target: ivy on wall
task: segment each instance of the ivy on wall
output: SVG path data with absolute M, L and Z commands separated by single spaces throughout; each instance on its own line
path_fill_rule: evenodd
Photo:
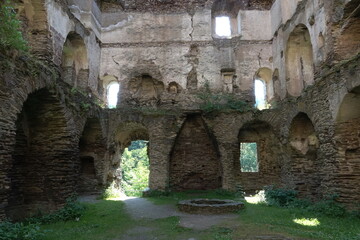
M 0 50 L 3 52 L 9 50 L 17 50 L 21 51 L 26 52 L 29 48 L 25 39 L 24 39 L 20 30 L 21 28 L 21 23 L 19 19 L 17 19 L 16 12 L 12 3 L 8 1 L 1 1 L 0 4 Z

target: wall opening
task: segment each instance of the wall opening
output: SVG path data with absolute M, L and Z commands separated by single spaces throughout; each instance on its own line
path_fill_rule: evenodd
M 335 174 L 335 179 L 336 185 L 334 191 L 339 194 L 338 201 L 352 207 L 357 207 L 355 202 L 359 202 L 360 196 L 360 167 L 359 169 L 360 158 L 360 85 L 345 95 L 339 108 L 336 125 L 335 137 L 337 150 L 337 163 L 336 167 L 338 171 Z
M 108 108 L 116 108 L 118 101 L 118 95 L 120 87 L 119 83 L 117 82 L 110 82 L 107 87 L 106 98 L 107 96 L 107 104 Z
M 212 10 L 212 32 L 214 38 L 230 38 L 239 35 L 241 30 L 241 26 L 240 25 L 241 21 L 238 15 L 240 8 L 241 3 L 239 1 L 227 0 L 217 0 L 213 3 Z
M 296 26 L 290 35 L 287 43 L 286 54 L 286 79 L 287 89 L 288 93 L 292 96 L 300 96 L 304 88 L 308 86 L 313 84 L 314 80 L 313 65 L 313 53 L 311 40 L 309 32 L 306 26 L 302 24 Z
M 216 35 L 217 35 L 221 37 L 230 37 L 231 35 L 231 31 L 230 18 L 227 16 L 219 16 L 215 18 L 215 31 Z
M 68 35 L 63 47 L 62 62 L 61 67 L 62 65 L 63 77 L 64 81 L 73 86 L 86 90 L 88 86 L 89 69 L 88 60 L 87 49 L 83 39 L 80 35 L 74 32 L 68 33 Z
M 255 142 L 244 142 L 240 143 L 240 159 L 241 171 L 244 172 L 258 172 L 259 170 L 258 164 L 257 143 Z
M 210 133 L 201 115 L 195 114 L 191 115 L 188 115 L 178 135 L 170 157 L 169 184 L 171 189 L 180 191 L 185 190 L 205 190 L 221 188 L 222 184 L 222 173 L 221 164 L 219 160 L 219 153 L 213 137 Z
M 65 202 L 65 199 L 75 192 L 76 178 L 76 171 L 74 163 L 77 155 L 76 145 L 73 141 L 74 137 L 68 128 L 64 110 L 54 95 L 45 89 L 30 94 L 25 102 L 16 122 L 16 133 L 14 151 L 12 155 L 13 161 L 13 166 L 8 175 L 11 182 L 11 188 L 6 211 L 7 217 L 13 220 L 20 220 L 38 213 L 45 213 L 55 209 Z
M 266 109 L 267 108 L 267 104 L 266 97 L 267 99 L 266 92 L 266 85 L 264 81 L 260 79 L 255 79 L 254 83 L 255 97 L 255 107 L 259 109 L 260 110 Z
M 313 125 L 306 113 L 300 113 L 293 118 L 290 128 L 289 138 L 291 157 L 291 167 L 290 171 L 292 175 L 295 190 L 298 191 L 300 197 L 316 198 L 319 194 L 318 190 L 320 182 L 318 171 L 317 154 L 318 145 L 319 145 L 315 130 Z
M 149 185 L 149 180 L 151 161 L 150 154 L 151 148 L 148 131 L 146 127 L 140 123 L 134 122 L 127 122 L 121 124 L 117 129 L 115 137 L 115 146 L 112 163 L 115 163 L 110 170 L 112 175 L 111 183 L 114 187 L 127 195 L 136 196 L 141 196 L 141 192 Z
M 121 157 L 122 184 L 122 188 L 126 196 L 142 196 L 142 192 L 149 187 L 149 177 L 150 169 L 149 171 L 150 164 L 148 154 L 148 141 L 144 140 L 135 140 L 137 141 L 132 141 L 129 147 L 125 148 Z
M 261 121 L 251 121 L 243 125 L 239 131 L 237 148 L 234 151 L 234 174 L 236 184 L 241 185 L 247 194 L 252 194 L 259 190 L 263 189 L 263 186 L 268 185 L 274 185 L 280 183 L 281 179 L 281 167 L 280 163 L 281 159 L 281 145 L 276 135 L 274 134 L 272 126 L 265 122 Z

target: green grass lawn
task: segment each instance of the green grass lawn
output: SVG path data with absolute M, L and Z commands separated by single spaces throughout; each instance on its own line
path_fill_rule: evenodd
M 244 239 L 260 235 L 279 235 L 287 237 L 291 239 L 319 239 L 360 240 L 360 219 L 351 217 L 335 218 L 313 214 L 299 209 L 292 209 L 273 207 L 268 206 L 264 204 L 254 204 L 246 203 L 246 208 L 237 213 L 239 217 L 231 222 L 221 226 L 216 226 L 206 230 L 201 231 L 184 228 L 179 226 L 179 217 L 171 217 L 162 219 L 148 220 L 133 220 L 126 213 L 124 209 L 124 203 L 120 201 L 102 200 L 96 203 L 88 204 L 83 216 L 77 221 L 61 222 L 40 226 L 45 232 L 44 240 L 113 240 L 122 239 L 123 234 L 131 234 L 131 229 L 143 228 L 147 229 L 146 235 L 151 236 L 166 240 L 171 239 L 176 240 L 194 238 L 201 240 L 207 240 L 211 239 L 218 240 Z M 161 196 L 148 198 L 153 202 L 157 204 L 174 204 L 179 200 L 184 199 L 204 197 L 209 198 L 234 198 L 223 193 L 205 192 L 188 192 L 186 193 L 175 193 L 168 196 Z

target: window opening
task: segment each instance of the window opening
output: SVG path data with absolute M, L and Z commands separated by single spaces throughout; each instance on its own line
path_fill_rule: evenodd
M 264 81 L 262 80 L 256 79 L 255 82 L 255 107 L 261 110 L 265 109 L 267 104 L 266 101 L 266 85 Z
M 257 143 L 253 142 L 248 142 L 244 143 L 240 143 L 240 159 L 241 171 L 244 172 L 257 172 L 259 171 L 257 153 Z
M 228 37 L 231 36 L 231 31 L 230 18 L 226 16 L 222 16 L 220 17 L 216 17 L 215 20 L 215 31 L 216 35 L 224 37 Z
M 119 84 L 120 83 L 114 82 L 113 82 L 108 85 L 107 98 L 107 102 L 108 108 L 116 108 L 118 100 Z

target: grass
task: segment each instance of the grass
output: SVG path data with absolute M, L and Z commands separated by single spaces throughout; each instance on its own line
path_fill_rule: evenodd
M 160 240 L 166 240 L 171 239 L 176 240 L 194 238 L 200 240 L 220 240 L 243 239 L 254 239 L 254 236 L 279 236 L 286 237 L 290 239 L 323 239 L 356 240 L 360 239 L 360 219 L 348 217 L 336 218 L 313 214 L 300 209 L 288 208 L 271 207 L 264 204 L 257 204 L 245 203 L 246 208 L 238 213 L 238 218 L 228 221 L 205 230 L 195 230 L 179 226 L 180 217 L 171 217 L 160 219 L 148 219 L 134 220 L 125 212 L 123 201 L 102 200 L 96 203 L 88 204 L 84 214 L 78 221 L 61 222 L 40 226 L 45 232 L 44 240 L 71 240 L 75 239 L 80 240 L 114 240 L 121 239 L 125 234 L 129 237 L 139 237 L 139 232 L 143 232 L 144 236 L 155 237 Z M 159 196 L 147 198 L 156 204 L 174 204 L 179 200 L 184 199 L 205 197 L 206 198 L 223 198 L 234 199 L 236 196 L 224 191 L 191 191 L 179 193 L 171 193 L 166 196 Z
M 120 201 L 108 201 L 102 200 L 95 204 L 85 204 L 87 207 L 83 216 L 78 221 L 58 222 L 53 224 L 43 225 L 42 230 L 43 228 L 46 232 L 44 240 L 64 240 L 68 239 L 87 240 L 112 239 L 123 234 L 136 223 L 133 220 L 129 218 L 124 209 L 124 203 Z

